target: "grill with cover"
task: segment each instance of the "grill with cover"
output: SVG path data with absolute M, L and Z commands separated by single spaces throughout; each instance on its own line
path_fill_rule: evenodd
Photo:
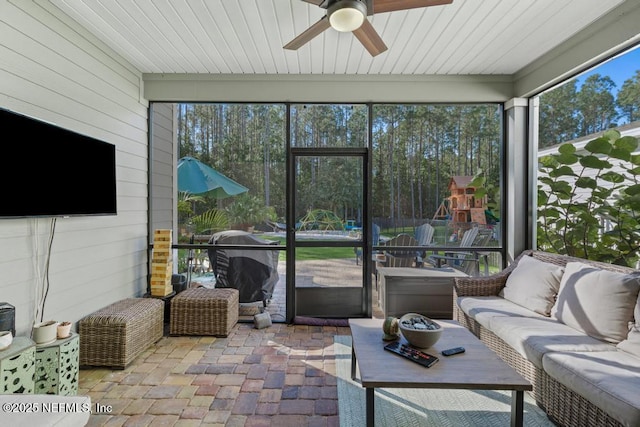
M 216 277 L 216 288 L 234 288 L 239 290 L 239 303 L 263 302 L 265 308 L 272 297 L 275 286 L 279 279 L 277 268 L 278 264 L 279 251 L 275 250 L 246 249 L 210 248 L 207 253 Z M 244 231 L 230 230 L 213 234 L 208 243 L 214 245 L 277 245 L 278 242 L 267 241 Z

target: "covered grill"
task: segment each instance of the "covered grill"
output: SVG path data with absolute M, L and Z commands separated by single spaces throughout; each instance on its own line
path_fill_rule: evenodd
M 208 254 L 211 264 L 216 276 L 216 288 L 234 288 L 239 290 L 239 303 L 249 303 L 262 301 L 265 308 L 273 294 L 274 288 L 279 279 L 277 268 L 278 264 L 279 251 L 275 250 L 212 248 L 208 248 Z M 276 245 L 279 243 L 265 240 L 247 232 L 236 230 L 229 230 L 213 234 L 208 243 L 214 245 Z

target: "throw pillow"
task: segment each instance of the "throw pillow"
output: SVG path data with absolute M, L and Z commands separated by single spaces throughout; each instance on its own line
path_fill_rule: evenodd
M 556 301 L 550 313 L 553 317 L 567 325 L 598 339 L 609 342 L 617 343 L 627 338 L 629 327 L 629 323 L 633 318 L 634 307 L 640 290 L 640 276 L 633 274 L 625 274 L 604 270 L 578 262 L 569 262 L 566 266 L 560 285 L 560 289 Z
M 634 326 L 630 332 L 627 339 L 620 342 L 617 346 L 619 349 L 632 354 L 640 358 L 640 327 Z
M 564 269 L 563 267 L 541 261 L 529 256 L 524 256 L 519 261 L 517 265 L 507 278 L 505 286 L 501 291 L 500 296 L 514 303 L 546 316 L 550 316 L 550 311 L 555 301 L 555 297 L 558 292 Z
M 636 356 L 640 357 L 640 296 L 639 296 L 634 310 L 635 324 L 630 324 L 631 328 L 629 333 L 627 339 L 620 342 L 617 347 L 622 350 L 630 353 Z

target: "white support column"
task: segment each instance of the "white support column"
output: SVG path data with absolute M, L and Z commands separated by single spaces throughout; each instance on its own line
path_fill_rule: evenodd
M 535 207 L 532 204 L 532 194 L 535 194 L 530 172 L 529 127 L 529 111 L 528 98 L 514 98 L 504 103 L 505 131 L 505 167 L 504 182 L 506 215 L 505 232 L 505 238 L 504 243 L 506 251 L 507 261 L 511 261 L 520 254 L 523 250 L 531 248 L 532 237 L 533 233 L 532 226 L 532 214 Z

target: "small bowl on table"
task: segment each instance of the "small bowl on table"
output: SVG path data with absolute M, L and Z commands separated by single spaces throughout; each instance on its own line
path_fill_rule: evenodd
M 428 348 L 432 346 L 441 338 L 443 327 L 431 319 L 418 313 L 408 313 L 401 317 L 399 321 L 399 328 L 402 335 L 408 342 L 411 346 L 419 348 Z

